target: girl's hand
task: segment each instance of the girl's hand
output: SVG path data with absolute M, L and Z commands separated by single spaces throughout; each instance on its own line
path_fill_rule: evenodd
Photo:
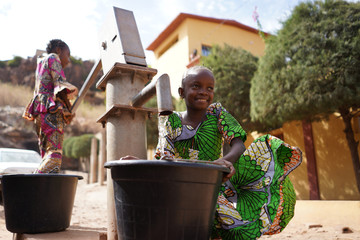
M 230 174 L 229 172 L 226 176 L 225 173 L 224 174 L 222 182 L 225 182 L 231 178 L 235 173 L 235 169 L 232 163 L 231 162 L 226 160 L 222 158 L 222 159 L 215 160 L 213 163 L 215 163 L 215 164 L 223 166 L 230 169 Z
M 63 110 L 63 117 L 66 124 L 70 124 L 75 116 L 75 113 L 72 113 L 68 111 Z
M 69 100 L 73 100 L 78 94 L 78 89 L 76 88 L 72 90 L 68 93 L 67 92 L 67 97 Z

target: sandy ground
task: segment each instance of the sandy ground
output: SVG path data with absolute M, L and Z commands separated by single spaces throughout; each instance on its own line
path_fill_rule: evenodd
M 298 201 L 295 216 L 284 231 L 279 234 L 271 236 L 264 236 L 260 239 L 269 239 L 273 240 L 294 239 L 301 240 L 305 239 L 320 240 L 360 240 L 360 210 L 360 201 L 346 203 L 342 202 L 337 202 L 324 204 L 324 202 Z M 80 230 L 84 229 L 98 231 L 106 231 L 107 223 L 106 202 L 106 185 L 102 186 L 98 184 L 87 184 L 86 174 L 78 173 L 74 173 L 85 176 L 84 180 L 79 181 L 74 205 L 70 228 Z M 6 230 L 4 211 L 3 206 L 0 206 L 0 240 L 11 240 L 14 235 Z M 332 215 L 331 209 L 339 210 L 338 214 Z M 339 209 L 346 205 L 350 209 Z

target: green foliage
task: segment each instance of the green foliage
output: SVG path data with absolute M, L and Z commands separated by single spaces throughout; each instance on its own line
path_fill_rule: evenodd
M 92 134 L 84 134 L 86 135 L 79 136 L 77 140 L 78 141 L 75 141 L 73 146 L 71 155 L 75 158 L 85 157 L 89 157 L 91 152 L 91 139 L 95 136 Z
M 4 61 L 0 61 L 0 68 L 5 68 L 6 66 L 6 62 Z
M 72 56 L 70 56 L 71 63 L 75 65 L 82 65 L 83 63 L 82 59 L 80 58 L 76 58 Z
M 146 122 L 146 127 L 147 143 L 147 147 L 150 148 L 154 148 L 157 146 L 158 140 L 158 134 L 159 136 L 158 129 L 158 118 L 157 114 L 153 114 Z M 154 97 L 149 100 L 145 105 L 146 108 L 152 108 L 157 109 L 157 99 L 155 95 Z M 176 101 L 178 101 L 174 98 L 172 98 L 173 106 L 176 105 Z
M 72 158 L 73 156 L 71 155 L 72 151 L 72 148 L 76 140 L 76 137 L 69 137 L 71 138 L 66 138 L 63 143 L 63 155 L 67 157 Z
M 16 56 L 11 60 L 9 60 L 7 64 L 8 64 L 8 66 L 12 68 L 17 67 L 21 64 L 22 58 L 20 56 Z
M 155 148 L 157 144 L 158 138 L 158 121 L 157 114 L 153 114 L 146 122 L 146 126 L 147 146 L 149 148 Z M 145 105 L 145 107 L 150 108 L 157 108 L 157 101 L 156 97 L 152 97 Z
M 86 157 L 90 157 L 91 151 L 91 139 L 95 136 L 92 134 L 84 134 L 84 135 L 72 137 L 65 139 L 63 145 L 63 152 L 64 156 L 74 158 Z
M 312 119 L 320 114 L 325 116 L 341 108 L 360 107 L 360 3 L 350 3 L 339 0 L 328 0 L 322 1 L 306 2 L 299 4 L 294 10 L 291 16 L 284 23 L 277 36 L 270 37 L 267 41 L 265 54 L 260 60 L 258 70 L 253 78 L 250 94 L 251 104 L 251 116 L 253 120 L 259 120 L 270 126 L 280 126 L 283 122 L 291 120 Z
M 63 144 L 63 155 L 67 157 L 71 157 L 71 152 L 73 144 L 74 139 L 76 138 L 73 137 L 68 138 L 64 139 Z
M 175 99 L 174 101 L 175 109 L 176 111 L 181 112 L 186 110 L 186 104 L 184 100 L 182 99 Z
M 224 107 L 235 117 L 246 130 L 252 130 L 255 124 L 251 122 L 250 115 L 250 102 L 249 95 L 251 80 L 257 68 L 257 63 L 258 59 L 249 52 L 246 51 L 241 48 L 236 48 L 226 44 L 222 47 L 218 46 L 213 46 L 210 55 L 202 59 L 202 64 L 212 70 L 216 80 L 215 85 L 215 92 L 214 101 L 221 102 Z

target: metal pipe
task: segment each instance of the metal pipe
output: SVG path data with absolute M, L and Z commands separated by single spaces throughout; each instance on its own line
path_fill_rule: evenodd
M 106 161 L 106 134 L 105 129 L 102 129 L 101 132 L 100 146 L 99 157 L 98 174 L 98 181 L 100 185 L 100 186 L 104 185 L 105 175 L 104 164 Z
M 98 157 L 97 152 L 98 148 L 97 139 L 98 138 L 94 137 L 91 140 L 91 147 L 90 164 L 89 184 L 94 183 L 96 182 L 97 174 Z
M 156 94 L 157 96 L 157 102 L 158 110 L 160 115 L 168 115 L 172 113 L 173 111 L 172 99 L 171 95 L 170 80 L 168 75 L 167 74 L 163 74 L 155 81 L 153 81 L 145 87 L 134 97 L 132 99 L 130 103 L 133 107 L 139 107 L 146 103 L 146 102 Z
M 71 112 L 74 113 L 75 113 L 81 102 L 92 85 L 96 79 L 96 78 L 98 74 L 102 68 L 102 63 L 100 58 L 94 65 L 81 88 L 79 92 L 78 96 L 74 102 L 73 107 L 72 105 Z

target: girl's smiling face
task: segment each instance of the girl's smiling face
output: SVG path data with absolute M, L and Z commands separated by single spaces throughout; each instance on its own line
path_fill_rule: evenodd
M 212 103 L 214 95 L 214 88 L 215 82 L 213 74 L 208 70 L 204 69 L 200 69 L 193 73 L 188 75 L 183 83 L 183 87 L 179 89 L 180 96 L 185 99 L 186 107 L 196 110 L 205 110 Z

